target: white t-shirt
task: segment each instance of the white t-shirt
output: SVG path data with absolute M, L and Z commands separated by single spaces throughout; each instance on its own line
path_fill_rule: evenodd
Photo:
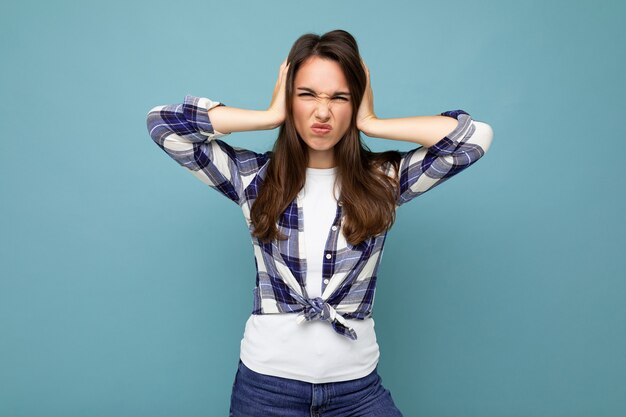
M 364 320 L 346 319 L 358 335 L 358 340 L 351 340 L 336 333 L 329 323 L 316 320 L 296 323 L 296 313 L 251 315 L 247 321 L 241 345 L 240 358 L 247 367 L 259 373 L 315 383 L 336 382 L 360 378 L 372 372 L 378 363 L 379 355 L 379 347 L 376 340 L 373 317 Z M 303 202 L 304 241 L 307 265 L 306 280 L 306 288 L 309 298 L 321 297 L 323 256 L 325 246 L 337 209 L 338 188 L 332 193 L 337 167 L 325 169 L 317 168 L 307 168 Z

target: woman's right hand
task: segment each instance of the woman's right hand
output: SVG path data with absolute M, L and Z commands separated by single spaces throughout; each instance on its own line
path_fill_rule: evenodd
M 270 116 L 275 127 L 278 127 L 283 124 L 286 116 L 286 98 L 285 96 L 287 72 L 290 64 L 287 63 L 287 59 L 285 59 L 280 67 L 278 78 L 275 85 L 271 102 L 267 112 Z

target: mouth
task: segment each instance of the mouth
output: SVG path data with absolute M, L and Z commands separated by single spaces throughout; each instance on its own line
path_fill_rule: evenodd
M 331 126 L 327 124 L 322 124 L 316 123 L 311 126 L 311 130 L 316 134 L 320 135 L 324 135 L 328 133 L 332 130 L 332 126 Z

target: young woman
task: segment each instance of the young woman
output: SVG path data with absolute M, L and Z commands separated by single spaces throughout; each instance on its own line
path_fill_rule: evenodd
M 346 31 L 336 30 L 323 35 L 305 34 L 296 40 L 286 60 L 282 63 L 269 109 L 260 111 L 235 108 L 204 97 L 186 96 L 183 103 L 155 107 L 148 113 L 147 124 L 151 137 L 162 150 L 206 184 L 236 203 L 242 210 L 251 234 L 257 271 L 253 311 L 246 324 L 231 399 L 230 416 L 402 416 L 377 372 L 379 353 L 372 315 L 377 270 L 387 232 L 394 223 L 396 208 L 435 187 L 472 165 L 487 152 L 494 133 L 488 124 L 473 120 L 464 110 L 447 111 L 434 116 L 381 119 L 375 115 L 368 68 L 361 59 L 355 39 Z M 281 128 L 272 150 L 261 153 L 233 146 L 219 138 L 234 132 L 272 129 Z M 360 132 L 372 137 L 413 142 L 418 146 L 408 152 L 371 152 L 361 140 Z

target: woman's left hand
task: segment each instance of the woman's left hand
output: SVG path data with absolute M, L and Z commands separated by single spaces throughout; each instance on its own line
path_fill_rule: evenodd
M 361 62 L 366 74 L 367 78 L 367 82 L 366 87 L 363 98 L 359 107 L 356 119 L 357 127 L 360 131 L 364 132 L 367 136 L 367 125 L 373 120 L 377 118 L 374 112 L 373 103 L 373 93 L 370 82 L 370 76 L 368 67 L 361 58 Z

